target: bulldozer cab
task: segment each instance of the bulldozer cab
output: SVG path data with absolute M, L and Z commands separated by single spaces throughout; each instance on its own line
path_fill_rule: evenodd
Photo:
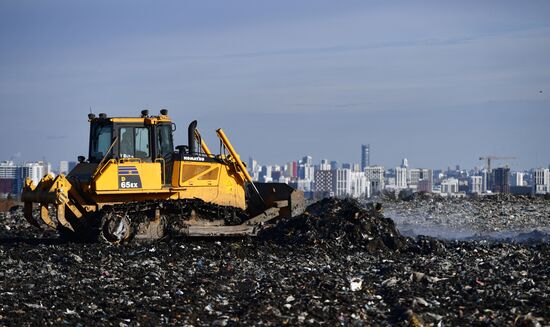
M 162 184 L 169 184 L 171 180 L 174 146 L 173 147 L 172 123 L 166 115 L 155 117 L 149 117 L 147 112 L 142 112 L 142 118 L 108 118 L 101 114 L 99 118 L 90 119 L 90 125 L 89 163 L 99 164 L 107 160 L 114 159 L 121 163 L 128 162 L 151 163 L 160 164 L 163 169 Z

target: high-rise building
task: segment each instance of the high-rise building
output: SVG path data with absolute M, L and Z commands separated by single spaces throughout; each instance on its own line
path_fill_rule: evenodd
M 361 171 L 364 171 L 365 168 L 369 166 L 370 166 L 370 144 L 366 144 L 368 145 L 361 145 Z
M 351 175 L 351 190 L 350 195 L 354 198 L 359 198 L 370 197 L 370 188 L 368 183 L 364 172 L 357 171 L 353 171 L 349 174 Z
M 274 168 L 270 165 L 265 165 L 267 166 L 262 166 L 261 169 L 259 176 L 259 181 L 262 182 L 272 182 L 273 180 L 271 175 L 272 173 L 272 168 Z
M 13 194 L 18 193 L 17 188 L 18 183 L 17 179 L 18 175 L 18 166 L 12 161 L 2 161 L 0 164 L 0 193 L 5 194 Z
M 351 170 L 349 169 L 337 169 L 336 172 L 335 195 L 335 196 L 339 197 L 348 196 L 351 194 L 352 183 L 351 176 Z
M 298 177 L 301 179 L 312 181 L 314 181 L 314 166 L 312 165 L 305 165 L 303 164 L 299 166 L 298 173 Z
M 26 163 L 21 166 L 20 173 L 21 181 L 24 181 L 25 178 L 29 177 L 36 186 L 43 177 L 51 172 L 51 164 L 40 161 L 38 162 L 32 162 Z
M 384 188 L 384 174 L 385 170 L 384 167 L 380 166 L 369 166 L 364 169 L 365 174 L 368 184 L 369 182 L 369 187 L 372 193 L 381 192 Z
M 327 170 L 331 170 L 331 166 L 327 159 L 322 159 L 320 164 L 319 166 L 319 170 L 325 171 Z
M 320 170 L 315 172 L 315 191 L 324 194 L 324 196 L 333 196 L 334 194 L 336 178 L 336 170 Z
M 483 176 L 470 176 L 469 179 L 469 191 L 470 193 L 481 194 L 483 191 Z
M 396 167 L 395 170 L 395 180 L 396 188 L 400 189 L 404 189 L 407 188 L 407 168 L 403 167 Z
M 412 168 L 410 169 L 409 170 L 409 180 L 408 182 L 409 186 L 418 186 L 419 182 L 424 180 L 428 181 L 430 189 L 430 191 L 433 184 L 433 171 L 432 169 L 420 168 Z
M 454 178 L 449 178 L 441 181 L 441 193 L 446 194 L 448 195 L 453 194 L 458 192 L 459 184 L 459 183 L 458 179 Z
M 249 156 L 247 169 L 253 179 L 253 180 L 258 181 L 260 176 L 261 167 L 257 164 L 259 163 L 251 157 L 250 158 Z
M 21 165 L 17 165 L 10 161 L 5 161 L 0 163 L 0 193 L 10 193 L 19 194 L 21 191 L 26 178 L 30 178 L 34 185 L 37 185 L 44 176 L 52 172 L 50 163 L 40 161 L 38 162 L 31 162 Z
M 0 162 L 0 179 L 15 179 L 17 174 L 17 168 L 18 166 L 12 161 L 4 161 Z
M 535 193 L 538 194 L 543 194 L 550 193 L 550 169 L 546 168 L 537 168 L 539 169 L 535 169 Z
M 292 174 L 292 162 L 288 162 L 287 164 L 286 162 L 284 169 L 284 174 L 283 172 L 284 177 L 289 178 L 293 177 Z
M 499 168 L 493 169 L 493 187 L 492 191 L 498 193 L 510 193 L 510 185 L 509 180 L 510 172 L 510 168 L 506 167 L 501 167 L 503 168 Z
M 512 173 L 511 186 L 525 186 L 526 184 L 524 180 L 525 174 L 524 172 L 514 172 Z
M 488 193 L 486 192 L 490 190 L 490 186 L 491 174 L 486 170 L 488 169 L 484 169 L 481 171 L 482 181 L 482 193 Z

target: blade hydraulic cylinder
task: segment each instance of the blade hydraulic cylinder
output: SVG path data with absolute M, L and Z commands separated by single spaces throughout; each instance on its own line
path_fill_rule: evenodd
M 253 180 L 240 158 L 240 157 L 234 149 L 232 145 L 227 137 L 220 127 L 216 132 L 218 136 L 233 158 L 237 165 L 239 167 L 245 178 L 251 184 L 258 195 L 262 201 L 264 201 L 259 191 L 254 184 Z

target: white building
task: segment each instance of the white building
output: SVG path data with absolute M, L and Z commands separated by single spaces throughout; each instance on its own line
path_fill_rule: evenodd
M 370 188 L 371 193 L 378 192 L 384 189 L 384 175 L 385 169 L 381 166 L 369 166 L 364 169 L 365 176 L 369 185 L 369 190 Z
M 539 168 L 535 170 L 535 194 L 543 194 L 550 193 L 550 169 L 546 168 Z
M 367 180 L 364 172 L 356 171 L 351 171 L 351 184 L 352 182 L 351 191 L 351 196 L 354 198 L 359 198 L 370 197 L 370 186 Z
M 482 173 L 482 193 L 487 193 L 487 192 L 489 188 L 489 181 L 490 175 L 486 169 L 483 169 L 481 173 Z
M 470 176 L 469 181 L 469 192 L 472 193 L 481 194 L 483 191 L 483 176 Z
M 270 165 L 265 165 L 267 166 L 262 166 L 260 171 L 259 174 L 259 179 L 257 179 L 261 182 L 272 182 L 272 175 L 271 177 L 273 167 Z
M 524 180 L 525 173 L 523 172 L 513 172 L 512 175 L 511 182 L 511 186 L 526 186 L 526 184 Z
M 13 186 L 13 191 L 18 194 L 22 189 L 24 182 L 27 177 L 31 179 L 35 186 L 36 186 L 43 177 L 48 174 L 52 174 L 53 175 L 50 163 L 40 161 L 38 162 L 31 162 L 21 165 L 17 165 L 11 161 L 0 162 L 0 179 L 4 184 L 7 180 L 11 180 L 10 184 Z M 0 188 L 4 189 L 6 187 L 3 186 Z
M 254 181 L 258 181 L 260 176 L 261 166 L 257 164 L 259 163 L 257 161 L 250 157 L 249 158 L 248 163 L 248 167 L 247 168 L 249 173 Z
M 312 182 L 314 181 L 314 166 L 310 165 L 304 165 L 301 169 L 300 177 L 303 179 L 308 180 Z
M 441 181 L 441 193 L 443 194 L 447 194 L 449 195 L 454 193 L 458 193 L 459 189 L 458 187 L 459 183 L 458 179 L 454 178 L 449 178 Z
M 16 164 L 12 161 L 4 161 L 0 162 L 0 179 L 13 179 L 17 178 L 17 171 L 19 166 L 15 165 Z
M 337 169 L 336 171 L 335 194 L 337 197 L 342 197 L 349 196 L 352 192 L 352 186 L 351 169 Z
M 319 170 L 324 171 L 326 171 L 331 170 L 331 166 L 330 162 L 326 159 L 322 159 L 320 164 L 319 166 Z
M 400 189 L 404 189 L 408 186 L 407 182 L 408 178 L 407 173 L 407 168 L 400 167 L 396 167 L 395 170 L 395 182 L 396 188 Z M 405 158 L 404 161 L 406 160 Z
M 21 173 L 20 171 L 21 180 L 24 181 L 27 177 L 31 179 L 36 186 L 42 178 L 46 175 L 51 173 L 51 164 L 40 161 L 38 162 L 32 162 L 26 163 L 21 166 Z

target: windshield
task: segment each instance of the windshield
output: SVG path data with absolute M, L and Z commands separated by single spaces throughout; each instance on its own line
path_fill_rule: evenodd
M 92 162 L 100 162 L 107 153 L 112 142 L 112 124 L 93 124 L 91 128 L 90 150 L 89 161 Z

